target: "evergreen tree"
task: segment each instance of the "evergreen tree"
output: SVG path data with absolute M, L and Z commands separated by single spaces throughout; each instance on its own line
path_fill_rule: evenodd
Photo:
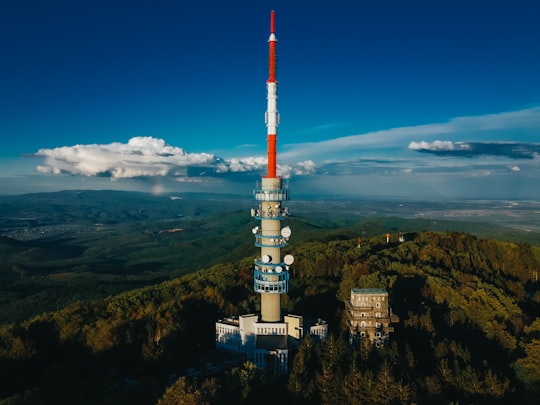
M 250 361 L 245 361 L 242 367 L 236 369 L 234 374 L 238 379 L 239 382 L 241 399 L 245 402 L 249 399 L 253 392 L 257 391 L 262 384 L 263 380 L 263 374 L 261 370 L 256 367 L 254 363 Z
M 187 381 L 186 377 L 180 377 L 175 383 L 168 387 L 162 397 L 158 400 L 157 405 L 206 405 L 211 403 L 208 397 L 206 399 L 199 389 L 193 384 Z
M 358 368 L 356 358 L 354 358 L 351 362 L 350 368 L 344 379 L 344 399 L 346 404 L 353 405 L 361 405 L 366 402 L 366 398 L 362 398 L 362 374 Z
M 321 404 L 332 405 L 342 403 L 342 399 L 341 390 L 343 385 L 343 381 L 339 378 L 336 377 L 331 368 L 331 367 L 323 365 L 321 371 L 316 374 L 316 382 Z
M 312 400 L 315 393 L 315 371 L 314 346 L 310 335 L 307 335 L 303 340 L 293 359 L 288 378 L 288 390 L 292 397 L 294 399 L 299 402 Z
M 385 362 L 378 371 L 377 376 L 375 388 L 375 397 L 377 402 L 386 405 L 391 403 L 396 397 L 396 383 L 389 364 Z

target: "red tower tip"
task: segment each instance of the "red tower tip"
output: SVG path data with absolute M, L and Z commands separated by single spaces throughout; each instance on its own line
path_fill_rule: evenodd
M 275 18 L 274 20 L 275 11 L 272 10 L 271 12 L 270 29 L 270 33 L 275 33 Z

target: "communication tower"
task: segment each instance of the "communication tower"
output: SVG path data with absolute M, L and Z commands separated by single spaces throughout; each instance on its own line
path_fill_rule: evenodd
M 262 177 L 260 185 L 252 192 L 257 205 L 251 211 L 251 216 L 261 223 L 252 229 L 256 247 L 260 247 L 260 254 L 254 259 L 254 291 L 261 295 L 261 314 L 241 315 L 237 318 L 225 318 L 216 322 L 216 348 L 235 353 L 243 353 L 259 367 L 273 374 L 285 374 L 288 370 L 288 350 L 296 345 L 307 332 L 320 339 L 326 338 L 328 331 L 328 324 L 321 319 L 305 324 L 302 316 L 289 314 L 282 317 L 281 310 L 281 295 L 288 293 L 290 276 L 289 270 L 294 261 L 293 256 L 289 254 L 282 256 L 282 249 L 286 247 L 292 232 L 289 226 L 282 226 L 282 222 L 288 215 L 288 208 L 283 205 L 289 198 L 288 187 L 284 187 L 282 177 L 277 175 L 277 128 L 279 124 L 279 115 L 277 107 L 276 55 L 275 14 L 272 10 L 270 19 L 269 54 L 269 77 L 266 82 L 267 92 L 267 107 L 265 115 L 265 121 L 267 129 L 267 174 Z

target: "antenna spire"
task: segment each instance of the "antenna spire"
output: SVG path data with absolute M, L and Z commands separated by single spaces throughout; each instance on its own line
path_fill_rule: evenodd
M 276 148 L 277 138 L 277 127 L 279 123 L 279 114 L 277 110 L 277 93 L 276 70 L 276 46 L 277 40 L 275 34 L 275 12 L 271 10 L 270 21 L 270 35 L 268 40 L 269 44 L 269 78 L 267 81 L 267 108 L 266 115 L 267 137 L 268 168 L 267 178 L 276 178 L 277 166 Z

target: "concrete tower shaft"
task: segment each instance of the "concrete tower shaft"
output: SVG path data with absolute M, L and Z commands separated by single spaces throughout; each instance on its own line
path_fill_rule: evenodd
M 288 292 L 289 266 L 292 262 L 292 256 L 282 258 L 282 248 L 286 246 L 290 233 L 290 228 L 281 228 L 281 220 L 288 215 L 288 210 L 282 203 L 288 200 L 288 190 L 282 187 L 282 178 L 262 177 L 262 188 L 254 190 L 255 199 L 259 202 L 258 208 L 252 210 L 252 214 L 255 218 L 260 220 L 260 226 L 253 229 L 255 237 L 255 246 L 260 247 L 260 257 L 255 260 L 254 283 L 254 290 L 261 294 L 261 322 L 278 322 L 281 318 L 280 295 Z

